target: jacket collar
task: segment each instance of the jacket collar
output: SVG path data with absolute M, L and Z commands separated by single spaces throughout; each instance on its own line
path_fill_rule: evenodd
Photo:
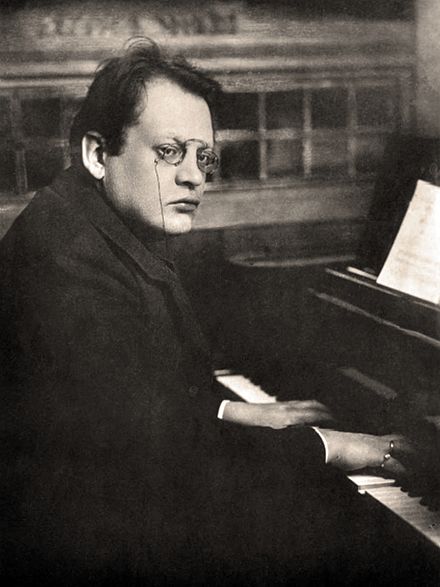
M 105 199 L 86 171 L 72 167 L 60 173 L 51 186 L 57 193 L 67 197 L 72 204 L 76 204 L 87 217 L 89 221 L 97 230 L 105 235 L 127 253 L 138 266 L 152 279 L 167 282 L 176 282 L 178 279 L 171 262 L 156 255 L 145 245 L 138 240 Z

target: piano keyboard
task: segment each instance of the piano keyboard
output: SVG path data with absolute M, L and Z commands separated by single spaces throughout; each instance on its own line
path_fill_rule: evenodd
M 401 519 L 429 540 L 438 548 L 440 548 L 440 511 L 432 511 L 427 507 L 420 503 L 421 497 L 411 497 L 397 486 L 393 485 L 388 487 L 378 487 L 366 490 L 366 493 L 371 496 L 375 500 L 390 510 Z
M 276 397 L 269 395 L 258 386 L 257 386 L 241 374 L 235 374 L 227 370 L 220 371 L 216 371 L 215 374 L 217 381 L 248 403 L 272 403 L 276 402 Z
M 433 543 L 436 547 L 440 548 L 440 512 L 432 510 L 420 503 L 421 497 L 411 497 L 394 484 L 393 480 L 371 475 L 351 474 L 348 478 L 357 485 L 359 493 L 367 494 L 380 504 L 388 509 Z M 215 372 L 216 379 L 223 385 L 245 401 L 252 403 L 268 403 L 276 401 L 276 397 L 271 396 L 250 380 L 241 374 L 235 374 L 230 371 L 224 370 Z

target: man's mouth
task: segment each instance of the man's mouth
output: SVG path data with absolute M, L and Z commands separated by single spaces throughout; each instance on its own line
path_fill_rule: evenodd
M 193 198 L 185 198 L 171 203 L 172 206 L 176 208 L 179 212 L 188 213 L 195 212 L 200 204 L 200 200 Z

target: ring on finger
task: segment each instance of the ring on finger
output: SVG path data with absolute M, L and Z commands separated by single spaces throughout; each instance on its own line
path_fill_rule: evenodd
M 392 439 L 389 444 L 389 448 L 388 452 L 385 453 L 383 457 L 383 460 L 380 466 L 382 468 L 384 468 L 386 463 L 392 456 L 392 452 L 394 448 L 394 442 Z

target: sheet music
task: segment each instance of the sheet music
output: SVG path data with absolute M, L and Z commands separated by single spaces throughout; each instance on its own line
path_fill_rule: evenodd
M 419 179 L 411 202 L 383 268 L 378 278 L 377 283 L 417 297 L 436 304 L 440 304 L 440 188 Z

